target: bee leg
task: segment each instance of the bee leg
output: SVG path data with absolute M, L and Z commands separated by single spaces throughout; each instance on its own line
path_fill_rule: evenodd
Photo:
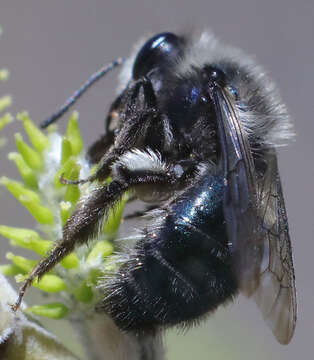
M 64 184 L 72 184 L 72 185 L 95 181 L 96 180 L 103 181 L 110 176 L 111 166 L 120 158 L 122 154 L 126 153 L 128 150 L 136 147 L 137 140 L 142 137 L 145 132 L 146 127 L 145 122 L 149 121 L 145 118 L 136 118 L 131 122 L 126 124 L 117 135 L 114 141 L 114 143 L 102 157 L 98 164 L 98 168 L 95 174 L 92 175 L 87 178 L 73 181 L 65 179 L 61 179 Z M 98 141 L 100 141 L 99 144 L 95 143 L 95 152 L 102 141 L 106 138 L 104 137 Z
M 55 246 L 51 249 L 50 253 L 35 266 L 26 280 L 20 289 L 17 301 L 12 307 L 15 312 L 18 309 L 21 303 L 26 290 L 31 284 L 35 278 L 39 279 L 50 270 L 78 245 L 84 244 L 98 232 L 100 223 L 106 216 L 109 210 L 115 203 L 119 201 L 122 195 L 126 190 L 130 190 L 138 185 L 145 184 L 158 184 L 164 186 L 177 182 L 177 175 L 175 170 L 161 168 L 159 172 L 155 170 L 147 171 L 141 171 L 127 168 L 124 163 L 117 163 L 114 169 L 114 177 L 112 182 L 108 186 L 96 188 L 87 199 L 79 203 L 78 207 L 69 218 L 63 229 L 63 238 L 56 242 Z
M 104 134 L 88 148 L 87 154 L 87 158 L 90 163 L 93 164 L 97 164 L 108 150 L 113 143 L 114 139 L 114 133 L 110 131 Z
M 68 184 L 76 184 L 94 181 L 95 180 L 103 181 L 110 175 L 111 165 L 118 160 L 121 155 L 125 153 L 130 149 L 138 147 L 139 143 L 139 139 L 143 139 L 147 134 L 147 130 L 151 123 L 156 123 L 156 103 L 154 95 L 152 92 L 152 84 L 148 81 L 144 81 L 136 83 L 132 92 L 128 97 L 128 101 L 132 106 L 128 105 L 124 112 L 124 121 L 123 125 L 116 135 L 110 127 L 111 122 L 113 117 L 117 117 L 116 110 L 120 104 L 120 98 L 118 103 L 113 104 L 106 123 L 109 124 L 106 130 L 106 134 L 93 144 L 88 151 L 88 157 L 92 163 L 99 162 L 97 170 L 95 174 L 84 180 L 72 181 L 67 181 Z M 117 125 L 114 127 L 117 129 Z
M 139 147 L 139 140 L 145 138 L 151 123 L 156 123 L 155 115 L 156 117 L 155 99 L 152 93 L 151 84 L 150 82 L 145 81 L 137 83 L 128 102 L 133 106 L 128 106 L 125 112 L 125 122 L 114 138 L 114 143 L 99 161 L 98 169 L 95 174 L 93 179 L 96 179 L 101 181 L 105 179 L 109 176 L 111 165 L 122 155 L 129 151 L 130 149 Z
M 121 106 L 121 101 L 123 97 L 121 93 L 112 104 L 110 108 L 109 113 L 105 120 L 105 128 L 106 130 L 104 134 L 90 146 L 87 152 L 87 159 L 91 162 L 89 163 L 95 164 L 99 162 L 113 144 L 114 142 L 114 130 L 118 128 L 119 118 L 119 109 Z

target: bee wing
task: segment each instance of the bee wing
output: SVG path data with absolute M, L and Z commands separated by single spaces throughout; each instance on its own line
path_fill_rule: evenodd
M 271 150 L 266 156 L 266 161 L 268 165 L 265 175 L 258 183 L 258 201 L 261 209 L 262 225 L 266 232 L 264 240 L 264 253 L 259 284 L 253 296 L 258 306 L 261 310 L 264 318 L 266 322 L 270 327 L 279 342 L 285 344 L 289 343 L 293 335 L 296 323 L 296 315 L 297 314 L 295 280 L 291 246 L 286 211 L 281 187 L 281 183 L 278 171 L 277 160 L 275 150 Z
M 214 104 L 217 118 L 219 139 L 221 148 L 224 178 L 224 215 L 227 226 L 228 239 L 231 244 L 234 263 L 234 268 L 241 291 L 248 296 L 252 295 L 259 285 L 260 277 L 260 268 L 262 259 L 264 242 L 263 235 L 258 218 L 256 177 L 254 164 L 249 142 L 246 134 L 243 130 L 240 120 L 233 101 L 229 97 L 227 92 L 217 85 L 212 88 L 210 94 Z
M 265 174 L 258 178 L 256 173 L 249 141 L 243 129 L 235 107 L 227 92 L 216 86 L 211 90 L 211 95 L 216 111 L 218 126 L 218 131 L 222 155 L 225 186 L 224 195 L 224 214 L 227 225 L 228 238 L 232 245 L 232 251 L 234 259 L 234 268 L 240 289 L 245 295 L 253 297 L 261 311 L 266 322 L 280 343 L 288 343 L 293 335 L 296 322 L 296 295 L 292 254 L 286 213 L 278 170 L 276 155 L 274 150 L 270 150 L 265 156 L 267 167 Z

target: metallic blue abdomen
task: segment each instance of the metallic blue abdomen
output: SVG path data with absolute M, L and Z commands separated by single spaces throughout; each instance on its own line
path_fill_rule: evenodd
M 143 231 L 143 238 L 137 243 L 133 254 L 121 269 L 115 284 L 116 292 L 108 297 L 104 305 L 106 310 L 115 320 L 119 326 L 128 330 L 145 330 L 164 325 L 172 325 L 197 319 L 209 312 L 215 310 L 217 306 L 231 299 L 238 289 L 231 267 L 231 256 L 227 243 L 226 225 L 224 221 L 222 201 L 223 195 L 223 180 L 221 176 L 204 174 L 197 182 L 180 194 L 164 209 L 156 223 L 149 226 Z M 129 317 L 126 323 L 124 316 Z

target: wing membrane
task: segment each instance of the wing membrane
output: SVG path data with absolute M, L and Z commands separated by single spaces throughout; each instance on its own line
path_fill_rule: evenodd
M 260 272 L 263 250 L 263 232 L 258 221 L 256 176 L 255 169 L 249 142 L 246 135 L 243 130 L 234 106 L 226 93 L 220 87 L 216 87 L 212 92 L 212 97 L 216 111 L 218 126 L 218 131 L 221 147 L 223 166 L 225 187 L 224 192 L 224 214 L 227 225 L 228 238 L 232 246 L 235 270 L 238 280 L 240 289 L 248 296 L 252 295 L 259 284 Z
M 287 344 L 291 339 L 295 330 L 297 308 L 296 305 L 296 297 L 295 280 L 291 246 L 286 211 L 282 192 L 275 151 L 271 150 L 266 156 L 268 167 L 264 177 L 258 183 L 258 201 L 262 216 L 262 225 L 266 233 L 264 240 L 264 258 L 261 268 L 260 281 L 259 285 L 254 294 L 254 299 L 261 310 L 264 318 L 267 323 L 280 343 Z
M 249 141 L 243 129 L 234 103 L 225 90 L 216 85 L 211 90 L 211 97 L 214 103 L 217 118 L 219 139 L 221 147 L 225 187 L 224 194 L 224 214 L 227 225 L 228 238 L 232 245 L 234 268 L 239 284 L 239 288 L 245 295 L 253 297 L 261 311 L 266 322 L 280 343 L 288 343 L 293 335 L 296 321 L 296 295 L 292 254 L 286 213 L 277 163 L 275 150 L 270 149 L 263 154 L 266 167 L 262 174 L 257 174 L 255 168 Z

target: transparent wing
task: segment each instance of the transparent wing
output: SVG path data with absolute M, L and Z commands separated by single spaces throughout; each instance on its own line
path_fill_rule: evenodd
M 261 310 L 265 320 L 280 343 L 288 343 L 293 335 L 296 321 L 296 296 L 292 254 L 286 213 L 278 170 L 275 150 L 270 150 L 265 155 L 266 169 L 263 174 L 256 174 L 250 145 L 239 118 L 233 101 L 224 90 L 217 85 L 211 89 L 211 96 L 214 103 L 217 118 L 219 139 L 221 147 L 225 185 L 224 196 L 224 214 L 226 221 L 229 241 L 231 242 L 234 261 L 234 269 L 239 285 L 240 290 L 247 296 L 252 296 Z
M 272 330 L 277 339 L 280 343 L 287 344 L 291 339 L 295 330 L 297 308 L 296 303 L 296 297 L 295 280 L 291 245 L 286 212 L 278 170 L 276 154 L 273 149 L 266 157 L 266 162 L 268 166 L 264 177 L 258 183 L 258 202 L 260 206 L 263 227 L 266 233 L 264 240 L 264 254 L 261 266 L 260 282 L 253 296 L 258 306 L 261 310 L 265 320 Z
M 231 244 L 234 262 L 234 269 L 241 291 L 248 296 L 252 295 L 259 285 L 260 277 L 260 269 L 263 253 L 264 237 L 263 230 L 260 225 L 258 214 L 257 201 L 257 192 L 255 168 L 249 143 L 247 136 L 244 132 L 233 102 L 228 96 L 226 92 L 218 86 L 211 89 L 211 97 L 213 101 L 217 118 L 219 140 L 221 147 L 224 177 L 224 214 L 227 226 L 228 239 Z

